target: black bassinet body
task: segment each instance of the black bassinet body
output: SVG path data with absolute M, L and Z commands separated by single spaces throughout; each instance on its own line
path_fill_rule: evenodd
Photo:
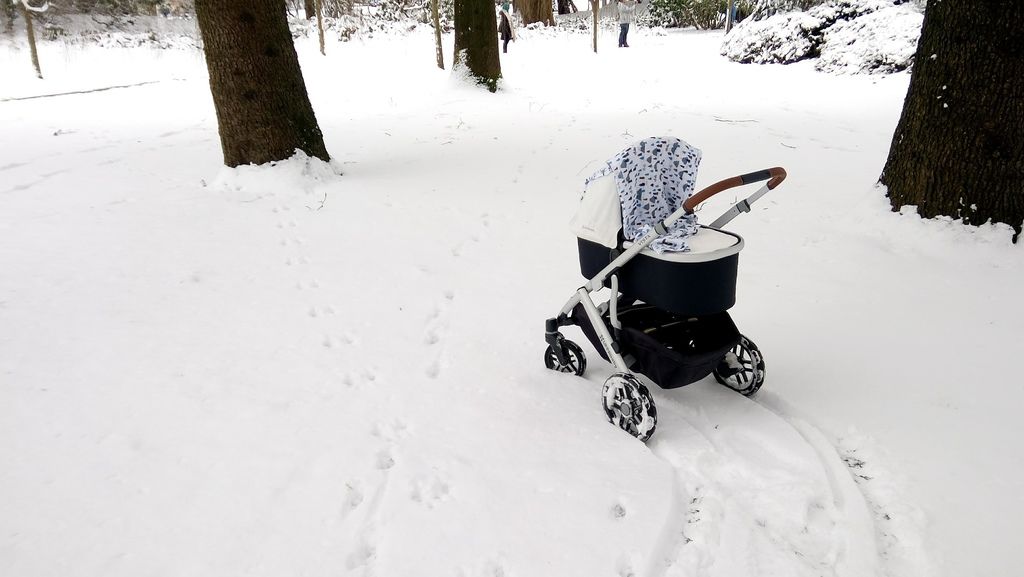
M 732 233 L 701 226 L 697 234 L 690 238 L 691 251 L 659 254 L 649 249 L 640 252 L 617 272 L 620 293 L 678 315 L 704 316 L 726 311 L 735 304 L 739 252 L 744 244 L 742 238 Z M 578 238 L 581 274 L 587 278 L 593 278 L 615 258 L 619 251 L 582 238 Z M 603 283 L 610 287 L 610 278 Z M 627 241 L 622 248 L 631 246 Z

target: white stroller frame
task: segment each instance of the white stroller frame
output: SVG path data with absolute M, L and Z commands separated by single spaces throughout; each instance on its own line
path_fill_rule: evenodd
M 787 175 L 783 168 L 775 167 L 725 179 L 709 186 L 687 199 L 682 206 L 662 221 L 654 225 L 648 232 L 619 254 L 583 286 L 578 289 L 562 308 L 558 316 L 547 320 L 545 326 L 545 340 L 549 345 L 545 360 L 548 368 L 582 375 L 586 362 L 581 349 L 574 343 L 565 339 L 559 331 L 560 327 L 575 324 L 569 316 L 581 305 L 608 359 L 617 371 L 605 384 L 605 409 L 611 421 L 644 441 L 653 433 L 656 418 L 652 399 L 646 389 L 632 373 L 616 339 L 603 320 L 605 313 L 609 313 L 609 323 L 617 336 L 622 327 L 618 314 L 619 284 L 618 271 L 668 230 L 670 226 L 685 215 L 692 214 L 695 207 L 714 195 L 728 189 L 760 181 L 769 181 L 751 195 L 733 206 L 710 225 L 710 229 L 720 229 L 742 213 L 749 212 L 752 204 L 783 182 Z M 624 406 L 618 423 L 609 408 L 609 383 L 614 379 L 618 379 L 612 388 L 618 387 L 620 394 L 624 385 L 628 390 L 624 394 L 616 395 L 613 404 L 629 402 L 630 406 Z M 596 305 L 590 294 L 602 289 L 610 279 L 611 295 L 608 302 Z M 648 411 L 654 414 L 649 423 L 630 422 L 630 415 L 637 417 Z

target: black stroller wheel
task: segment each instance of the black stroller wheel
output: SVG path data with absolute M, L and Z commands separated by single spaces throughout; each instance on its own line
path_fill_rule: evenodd
M 764 382 L 765 374 L 765 366 L 763 358 L 759 350 L 755 344 L 744 336 L 740 334 L 740 341 L 733 349 L 726 354 L 713 371 L 715 379 L 721 384 L 740 393 L 745 396 L 750 396 L 757 392 Z
M 606 415 L 611 423 L 642 441 L 647 441 L 654 433 L 657 421 L 657 413 L 653 398 L 648 390 L 634 375 L 627 373 L 615 373 L 605 381 L 602 395 L 603 405 Z
M 561 340 L 560 343 L 562 345 L 566 361 L 565 364 L 560 363 L 556 354 L 551 344 L 546 349 L 544 357 L 545 366 L 549 369 L 564 373 L 572 373 L 578 376 L 582 376 L 586 369 L 586 358 L 581 348 L 574 342 L 567 340 Z

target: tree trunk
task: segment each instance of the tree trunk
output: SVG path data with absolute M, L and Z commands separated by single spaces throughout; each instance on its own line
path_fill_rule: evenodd
M 592 13 L 593 25 L 593 50 L 596 54 L 598 51 L 598 36 L 599 22 L 600 0 L 590 0 Z
M 289 158 L 298 150 L 326 161 L 329 157 L 308 96 L 288 25 L 285 0 L 197 0 L 195 4 L 197 18 L 203 39 L 212 95 L 216 111 L 225 164 L 232 167 L 248 163 L 259 164 Z
M 325 33 L 323 23 L 322 8 L 323 0 L 313 0 L 315 3 L 315 13 L 317 21 L 320 51 L 322 55 L 326 55 L 325 48 Z
M 442 35 L 439 14 L 439 4 L 440 0 L 431 0 L 431 4 L 432 20 L 435 34 L 436 52 L 436 58 L 438 67 L 443 70 L 444 68 L 444 64 L 442 44 Z
M 15 12 L 15 5 L 9 0 L 0 0 L 0 14 L 2 14 L 4 19 L 4 31 L 6 34 L 13 35 Z
M 521 0 L 518 7 L 523 21 L 524 26 L 537 22 L 541 22 L 548 26 L 554 26 L 554 21 L 551 0 Z
M 316 14 L 316 9 L 315 4 L 316 0 L 304 0 L 304 7 L 305 17 L 308 21 L 314 18 Z
M 453 69 L 458 70 L 464 66 L 477 83 L 484 85 L 492 92 L 496 91 L 498 81 L 501 77 L 495 8 L 491 0 L 454 0 L 454 50 Z
M 913 204 L 924 219 L 940 215 L 963 219 L 964 224 L 981 224 L 990 220 L 1009 224 L 1015 229 L 1014 242 L 1018 241 L 1024 220 L 1024 81 L 1024 3 L 1018 0 L 929 1 L 906 100 L 880 180 L 887 188 L 893 211 Z
M 43 78 L 39 61 L 35 36 L 34 29 L 32 12 L 28 8 L 25 3 L 20 0 L 17 2 L 21 9 L 22 16 L 26 24 L 27 38 L 29 43 L 31 60 L 39 79 Z

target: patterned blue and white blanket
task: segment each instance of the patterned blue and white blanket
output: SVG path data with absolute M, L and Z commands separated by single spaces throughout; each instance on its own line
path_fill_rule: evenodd
M 642 140 L 620 152 L 607 162 L 604 166 L 585 181 L 585 186 L 595 179 L 613 174 L 621 202 L 624 238 L 633 241 L 643 236 L 657 223 L 665 219 L 681 206 L 694 192 L 697 170 L 702 154 L 700 150 L 675 137 L 651 137 Z M 655 240 L 649 247 L 656 252 L 688 251 L 687 238 L 698 231 L 696 215 L 690 214 L 678 219 L 666 234 Z

